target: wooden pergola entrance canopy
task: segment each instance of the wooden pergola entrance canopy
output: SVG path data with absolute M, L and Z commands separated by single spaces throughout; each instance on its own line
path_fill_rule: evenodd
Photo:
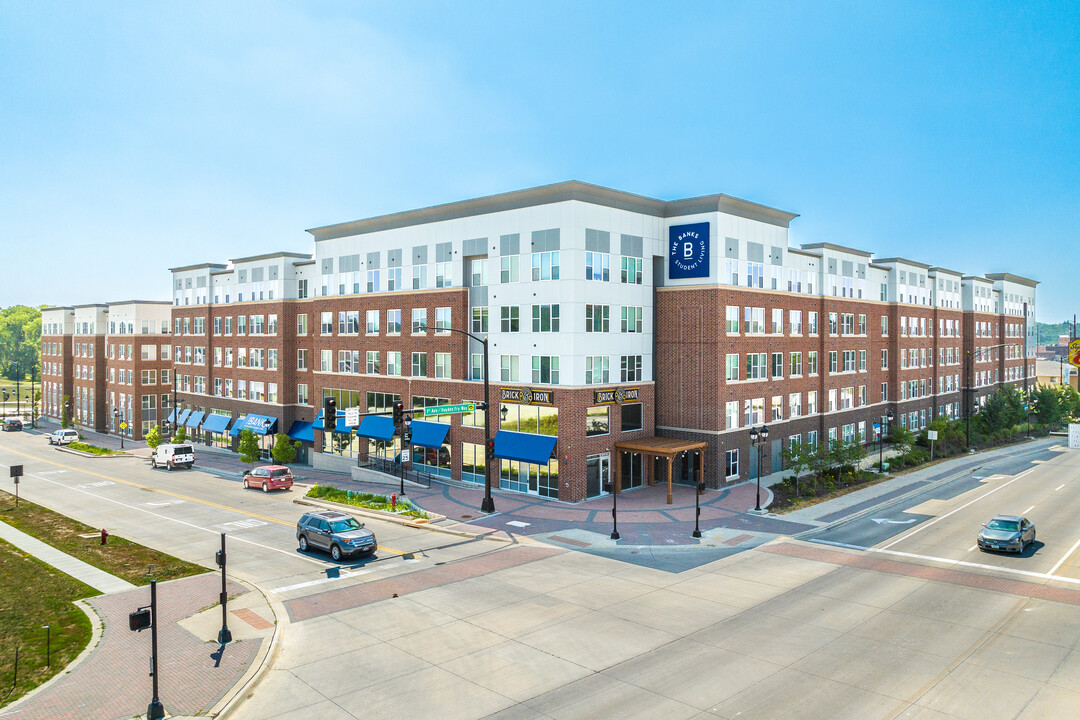
M 668 481 L 667 504 L 672 504 L 673 500 L 672 489 L 672 464 L 674 459 L 679 453 L 699 451 L 698 478 L 704 466 L 704 456 L 707 443 L 703 441 L 693 441 L 663 437 L 651 437 L 619 442 L 615 443 L 615 480 L 613 484 L 616 493 L 621 492 L 621 452 L 638 453 L 647 457 L 662 457 L 667 459 L 667 475 Z M 653 485 L 653 477 L 649 472 L 649 484 Z

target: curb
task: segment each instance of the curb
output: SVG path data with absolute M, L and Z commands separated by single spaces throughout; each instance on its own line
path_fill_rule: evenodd
M 110 459 L 123 457 L 134 458 L 138 456 L 130 454 L 126 451 L 118 451 L 114 454 L 100 455 L 85 452 L 61 446 L 58 446 L 54 449 L 60 452 L 71 454 L 87 458 L 96 459 Z
M 487 540 L 510 543 L 515 543 L 513 539 L 500 537 L 490 534 L 471 533 L 466 531 L 432 525 L 430 521 L 426 523 L 418 523 L 413 520 L 396 517 L 390 514 L 378 511 L 368 510 L 355 506 L 317 499 L 306 498 L 292 500 L 295 504 L 311 506 L 337 510 L 351 514 L 374 519 L 382 520 L 414 529 L 424 530 L 474 539 Z M 440 519 L 445 519 L 444 516 L 432 515 Z
M 12 710 L 18 712 L 22 705 L 30 701 L 66 676 L 89 657 L 101 642 L 104 632 L 104 624 L 101 618 L 93 608 L 83 599 L 78 599 L 72 603 L 83 611 L 91 622 L 92 630 L 91 638 L 84 649 L 70 662 L 49 679 L 17 700 L 0 709 L 0 717 L 10 714 Z
M 929 482 L 902 495 L 891 498 L 880 503 L 856 512 L 850 515 L 827 524 L 822 525 L 792 536 L 793 539 L 802 540 L 804 536 L 814 533 L 829 530 L 842 525 L 865 517 L 879 511 L 882 505 L 902 502 L 920 493 L 935 489 L 966 474 L 972 474 L 983 465 L 978 465 L 968 470 L 958 470 L 934 482 Z M 987 451 L 961 456 L 965 458 L 977 457 Z M 904 476 L 894 476 L 893 479 L 898 479 Z M 998 450 L 1004 448 L 995 448 L 992 450 Z
M 245 582 L 261 594 L 274 615 L 274 631 L 268 642 L 264 642 L 264 648 L 261 661 L 254 665 L 244 675 L 226 694 L 219 702 L 207 712 L 207 716 L 213 718 L 225 718 L 250 697 L 251 693 L 262 681 L 271 670 L 281 648 L 282 639 L 288 625 L 280 619 L 288 616 L 281 602 L 277 600 L 271 600 L 260 587 Z

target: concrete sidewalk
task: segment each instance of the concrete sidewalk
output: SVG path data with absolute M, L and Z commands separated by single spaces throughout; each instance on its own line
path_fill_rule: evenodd
M 4 540 L 75 579 L 103 593 L 121 592 L 134 589 L 136 586 L 103 570 L 90 565 L 51 546 L 1 521 L 0 522 L 0 539 Z

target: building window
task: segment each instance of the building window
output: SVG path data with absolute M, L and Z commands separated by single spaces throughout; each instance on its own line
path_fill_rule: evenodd
M 808 334 L 813 335 L 818 335 L 818 312 L 814 311 L 808 311 Z
M 487 286 L 487 260 L 483 258 L 470 260 L 470 276 L 471 286 L 476 287 Z
M 451 353 L 435 353 L 435 377 L 438 379 L 447 379 L 451 377 Z
M 560 276 L 559 267 L 559 251 L 548 251 L 546 252 L 532 253 L 532 280 L 536 281 L 547 280 L 558 280 Z
M 774 378 L 783 378 L 783 368 L 784 364 L 783 359 L 783 353 L 772 353 L 771 360 L 772 364 L 771 375 Z
M 369 293 L 380 292 L 381 290 L 381 269 L 372 269 L 367 271 L 366 291 Z
M 609 356 L 586 356 L 585 361 L 585 384 L 601 384 L 609 382 Z
M 506 333 L 519 331 L 519 306 L 500 306 L 500 327 L 501 331 Z
M 412 289 L 427 289 L 427 265 L 414 265 L 412 268 Z
M 401 351 L 389 351 L 387 354 L 387 370 L 386 374 L 389 376 L 400 376 L 401 372 Z
M 620 361 L 621 370 L 620 371 L 620 382 L 636 382 L 642 380 L 642 356 L 638 355 L 632 356 L 621 356 Z
M 472 310 L 472 332 L 477 333 L 488 333 L 488 307 L 474 307 Z
M 414 352 L 412 355 L 412 377 L 427 377 L 427 352 Z
M 621 332 L 626 333 L 642 333 L 642 320 L 643 310 L 641 307 L 625 306 L 621 308 Z
M 739 354 L 726 354 L 726 373 L 725 377 L 726 381 L 737 381 L 740 379 L 739 370 Z
M 470 379 L 475 380 L 483 380 L 484 375 L 483 358 L 483 354 L 477 353 L 471 354 L 471 370 Z
M 625 284 L 642 284 L 642 272 L 643 262 L 641 258 L 625 256 L 621 258 L 621 282 Z
M 739 306 L 726 306 L 726 332 L 729 334 L 739 334 Z
M 746 370 L 745 379 L 752 380 L 765 379 L 767 371 L 766 362 L 767 364 L 767 355 L 764 353 L 751 353 L 746 355 Z
M 793 377 L 797 377 L 802 375 L 802 354 L 799 352 L 794 352 L 790 354 L 790 375 Z
M 725 406 L 726 414 L 726 423 L 725 428 L 729 430 L 736 429 L 739 427 L 739 401 L 728 401 Z
M 559 332 L 559 304 L 553 305 L 532 305 L 532 332 Z
M 401 309 L 393 309 L 386 312 L 386 333 L 393 335 L 400 334 L 401 330 Z
M 586 332 L 609 332 L 609 306 L 605 305 L 585 305 L 585 328 Z
M 621 406 L 621 432 L 635 431 L 643 429 L 643 403 L 629 403 Z
M 587 408 L 586 423 L 586 436 L 604 435 L 610 433 L 610 417 L 609 406 L 595 406 Z
M 539 384 L 559 384 L 559 356 L 532 356 L 532 382 Z
M 379 351 L 366 351 L 366 374 L 379 374 L 380 369 L 379 356 Z
M 379 333 L 379 328 L 380 314 L 378 310 L 368 310 L 366 313 L 366 334 L 371 335 L 375 335 Z
M 738 477 L 739 473 L 738 450 L 736 449 L 726 451 L 725 456 L 725 477 L 729 479 Z
M 587 251 L 585 255 L 585 280 L 609 281 L 609 268 L 610 258 L 609 254 Z
M 504 256 L 500 258 L 500 282 L 503 283 L 519 282 L 519 256 L 515 255 L 513 256 Z
M 500 381 L 505 382 L 518 382 L 519 374 L 519 359 L 517 355 L 500 355 Z
M 435 264 L 436 272 L 436 288 L 448 287 L 452 287 L 452 276 L 451 263 L 447 262 L 443 262 Z
M 427 310 L 424 308 L 413 308 L 412 313 L 411 331 L 414 335 L 419 334 L 426 334 L 427 330 Z
M 452 326 L 451 313 L 451 308 L 447 307 L 437 307 L 435 314 L 436 319 L 435 328 L 435 334 L 448 334 Z

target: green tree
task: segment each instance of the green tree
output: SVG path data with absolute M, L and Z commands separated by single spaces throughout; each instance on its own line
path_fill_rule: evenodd
M 179 426 L 176 430 L 171 440 L 172 444 L 178 444 L 186 442 L 188 439 L 186 429 L 184 426 Z
M 251 430 L 246 428 L 239 433 L 239 444 L 238 448 L 240 460 L 246 463 L 253 464 L 259 460 L 261 452 L 256 434 Z
M 915 441 L 915 437 L 909 429 L 899 426 L 893 428 L 890 440 L 894 447 L 898 450 L 901 455 L 906 455 L 911 448 Z
M 144 440 L 149 448 L 156 449 L 162 442 L 162 438 L 160 430 L 157 426 L 152 426 L 148 432 L 144 435 Z
M 996 439 L 1001 438 L 1015 426 L 1025 421 L 1026 415 L 1024 408 L 1024 401 L 1019 390 L 1011 385 L 1003 385 L 993 392 L 976 414 L 975 418 L 984 433 Z
M 794 487 L 796 496 L 800 496 L 799 482 L 801 473 L 802 473 L 812 468 L 815 453 L 810 447 L 800 442 L 784 448 L 781 454 L 786 468 L 792 472 L 794 480 Z
M 1062 387 L 1061 394 L 1061 400 L 1063 419 L 1075 419 L 1080 418 L 1080 393 L 1070 385 Z
M 21 305 L 16 305 L 0 310 L 0 371 L 11 380 L 24 380 L 34 376 L 39 377 L 40 357 L 41 313 L 39 309 Z
M 1032 394 L 1032 410 L 1037 423 L 1043 425 L 1056 425 L 1060 424 L 1064 416 L 1063 401 L 1063 395 L 1057 388 L 1049 386 L 1037 388 Z
M 62 402 L 60 423 L 62 428 L 68 428 L 72 426 L 71 400 L 71 396 L 65 395 L 62 398 Z
M 288 435 L 280 433 L 275 436 L 275 441 L 271 449 L 271 454 L 276 463 L 281 464 L 288 464 L 294 461 L 301 444 L 299 441 L 292 441 Z

